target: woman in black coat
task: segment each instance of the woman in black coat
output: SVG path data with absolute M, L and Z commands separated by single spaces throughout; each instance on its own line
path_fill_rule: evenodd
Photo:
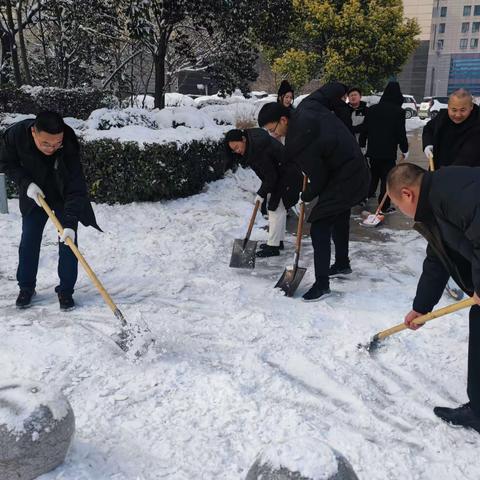
M 278 256 L 282 247 L 285 234 L 287 210 L 297 203 L 302 186 L 303 176 L 299 167 L 295 163 L 285 161 L 284 146 L 263 129 L 259 128 L 253 128 L 244 130 L 231 130 L 226 134 L 225 141 L 227 155 L 231 158 L 238 157 L 242 165 L 251 167 L 262 182 L 255 200 L 261 203 L 267 198 L 268 204 L 269 226 L 269 238 L 266 244 L 259 245 L 261 250 L 257 253 L 258 257 Z

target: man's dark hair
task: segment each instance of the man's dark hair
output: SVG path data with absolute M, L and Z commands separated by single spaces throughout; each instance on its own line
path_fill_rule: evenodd
M 281 117 L 290 117 L 290 109 L 276 102 L 272 102 L 264 105 L 261 109 L 258 116 L 258 125 L 262 128 L 267 124 L 273 122 L 279 122 Z
M 44 132 L 55 135 L 64 132 L 65 124 L 62 117 L 58 113 L 50 111 L 43 111 L 37 114 L 34 125 L 37 132 Z
M 402 188 L 411 187 L 420 183 L 426 171 L 417 165 L 410 163 L 401 163 L 390 170 L 390 171 L 387 177 L 387 187 L 390 193 L 397 195 L 399 194 Z
M 237 129 L 232 129 L 227 132 L 225 136 L 225 143 L 227 143 L 237 141 L 242 141 L 243 137 L 245 137 L 245 133 L 243 130 Z
M 360 88 L 356 87 L 351 87 L 353 88 L 349 88 L 347 92 L 347 95 L 351 95 L 349 94 L 353 92 L 358 92 L 361 97 L 362 95 L 362 90 L 361 92 Z

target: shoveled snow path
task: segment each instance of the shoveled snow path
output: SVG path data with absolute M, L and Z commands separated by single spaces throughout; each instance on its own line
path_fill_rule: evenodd
M 291 263 L 294 237 L 287 237 L 287 250 L 281 257 L 258 261 L 255 271 L 235 271 L 228 267 L 233 239 L 243 237 L 258 182 L 250 171 L 241 171 L 209 186 L 203 194 L 177 201 L 95 207 L 104 235 L 81 227 L 79 234 L 80 249 L 126 316 L 134 322 L 141 317 L 152 328 L 157 346 L 136 364 L 124 356 L 107 337 L 118 330 L 115 319 L 82 271 L 79 276 L 75 298 L 80 307 L 73 312 L 60 314 L 55 296 L 57 249 L 53 227 L 48 224 L 42 248 L 36 306 L 22 313 L 11 308 L 18 290 L 14 279 L 21 222 L 16 201 L 10 201 L 11 214 L 0 217 L 1 254 L 0 259 L 0 376 L 5 379 L 26 378 L 46 382 L 64 391 L 73 405 L 77 422 L 76 438 L 65 464 L 42 479 L 148 480 L 243 479 L 258 452 L 267 444 L 311 433 L 324 439 L 348 458 L 361 479 L 449 479 L 480 478 L 480 467 L 476 462 L 480 437 L 474 432 L 450 428 L 433 417 L 434 404 L 451 405 L 465 401 L 467 327 L 466 312 L 437 320 L 417 332 L 404 332 L 389 340 L 374 358 L 355 348 L 375 333 L 401 321 L 411 304 L 426 245 L 413 231 L 386 231 L 391 241 L 353 242 L 350 252 L 354 271 L 350 278 L 331 282 L 335 295 L 320 303 L 305 304 L 298 298 L 314 280 L 310 241 L 305 241 L 304 261 L 309 270 L 295 298 L 289 300 L 272 288 L 286 264 Z M 265 221 L 259 218 L 252 238 L 266 239 Z

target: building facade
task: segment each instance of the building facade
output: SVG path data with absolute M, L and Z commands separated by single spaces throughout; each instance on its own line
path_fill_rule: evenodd
M 461 87 L 469 89 L 475 95 L 480 95 L 480 0 L 448 0 L 435 0 L 433 7 L 431 31 L 425 94 L 429 96 L 444 96 Z

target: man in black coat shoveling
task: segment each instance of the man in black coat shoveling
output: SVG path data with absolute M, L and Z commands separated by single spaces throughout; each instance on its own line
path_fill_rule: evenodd
M 259 113 L 259 124 L 271 132 L 286 136 L 286 153 L 289 159 L 297 163 L 301 169 L 309 178 L 309 186 L 300 198 L 307 203 L 318 197 L 308 219 L 311 224 L 311 237 L 314 250 L 315 276 L 316 282 L 303 297 L 303 301 L 318 301 L 330 294 L 329 276 L 352 273 L 348 254 L 350 209 L 366 197 L 370 179 L 367 165 L 354 136 L 349 129 L 336 113 L 344 111 L 340 102 L 341 97 L 346 94 L 346 87 L 338 82 L 332 82 L 314 92 L 302 101 L 294 112 L 290 112 L 274 104 L 266 104 Z M 335 246 L 335 263 L 330 266 L 331 246 L 332 236 Z M 348 107 L 344 105 L 348 116 Z
M 99 230 L 92 207 L 87 197 L 87 189 L 80 161 L 78 141 L 72 129 L 64 124 L 62 117 L 58 113 L 45 111 L 38 114 L 36 118 L 21 121 L 8 128 L 3 137 L 3 143 L 0 155 L 0 167 L 17 184 L 19 195 L 19 203 L 22 216 L 22 233 L 19 250 L 19 262 L 17 272 L 17 278 L 20 291 L 16 303 L 17 308 L 26 308 L 30 306 L 35 290 L 42 234 L 48 218 L 38 199 L 38 195 L 43 197 L 64 227 L 64 233 L 59 240 L 59 253 L 58 272 L 60 283 L 56 289 L 61 310 L 72 310 L 75 305 L 73 298 L 74 287 L 77 279 L 78 263 L 72 251 L 64 242 L 70 237 L 77 244 L 77 227 L 79 221 L 87 226 L 91 225 Z
M 298 166 L 292 162 L 287 162 L 284 153 L 284 147 L 281 142 L 274 138 L 266 131 L 260 127 L 243 130 L 236 129 L 228 131 L 225 137 L 226 150 L 229 156 L 237 155 L 241 164 L 250 166 L 262 182 L 257 194 L 255 201 L 260 201 L 260 205 L 266 199 L 268 203 L 269 235 L 267 243 L 260 245 L 260 251 L 255 255 L 260 258 L 278 256 L 284 247 L 284 241 L 286 226 L 287 210 L 298 202 L 299 194 L 302 188 L 303 176 Z
M 379 103 L 370 107 L 363 123 L 363 127 L 360 133 L 359 143 L 363 150 L 367 144 L 366 155 L 370 162 L 371 172 L 371 182 L 368 197 L 374 197 L 379 181 L 380 189 L 378 200 L 379 205 L 383 198 L 386 188 L 386 179 L 389 171 L 396 165 L 397 153 L 398 146 L 405 161 L 408 156 L 408 143 L 405 124 L 405 112 L 402 108 L 403 98 L 398 82 L 392 81 L 387 84 Z M 390 206 L 390 199 L 387 197 L 383 207 L 383 213 L 391 213 L 395 208 Z
M 480 166 L 480 157 L 478 153 L 480 149 L 480 108 L 474 104 L 472 94 L 464 89 L 460 89 L 449 95 L 448 109 L 440 110 L 436 117 L 429 121 L 423 129 L 422 140 L 424 151 L 428 159 L 432 155 L 435 169 L 451 165 Z
M 422 271 L 412 309 L 405 317 L 405 322 L 408 327 L 414 329 L 419 327 L 411 322 L 423 314 L 430 312 L 438 302 L 450 275 L 466 293 L 474 298 L 476 304 L 470 309 L 467 394 L 469 399 L 468 403 L 457 408 L 435 407 L 433 413 L 451 424 L 473 428 L 480 432 L 480 246 L 480 169 L 468 167 L 449 167 L 433 172 L 427 172 L 418 166 L 408 163 L 396 166 L 389 174 L 387 181 L 388 194 L 392 200 L 406 216 L 416 219 L 414 228 L 426 238 L 428 245 Z

